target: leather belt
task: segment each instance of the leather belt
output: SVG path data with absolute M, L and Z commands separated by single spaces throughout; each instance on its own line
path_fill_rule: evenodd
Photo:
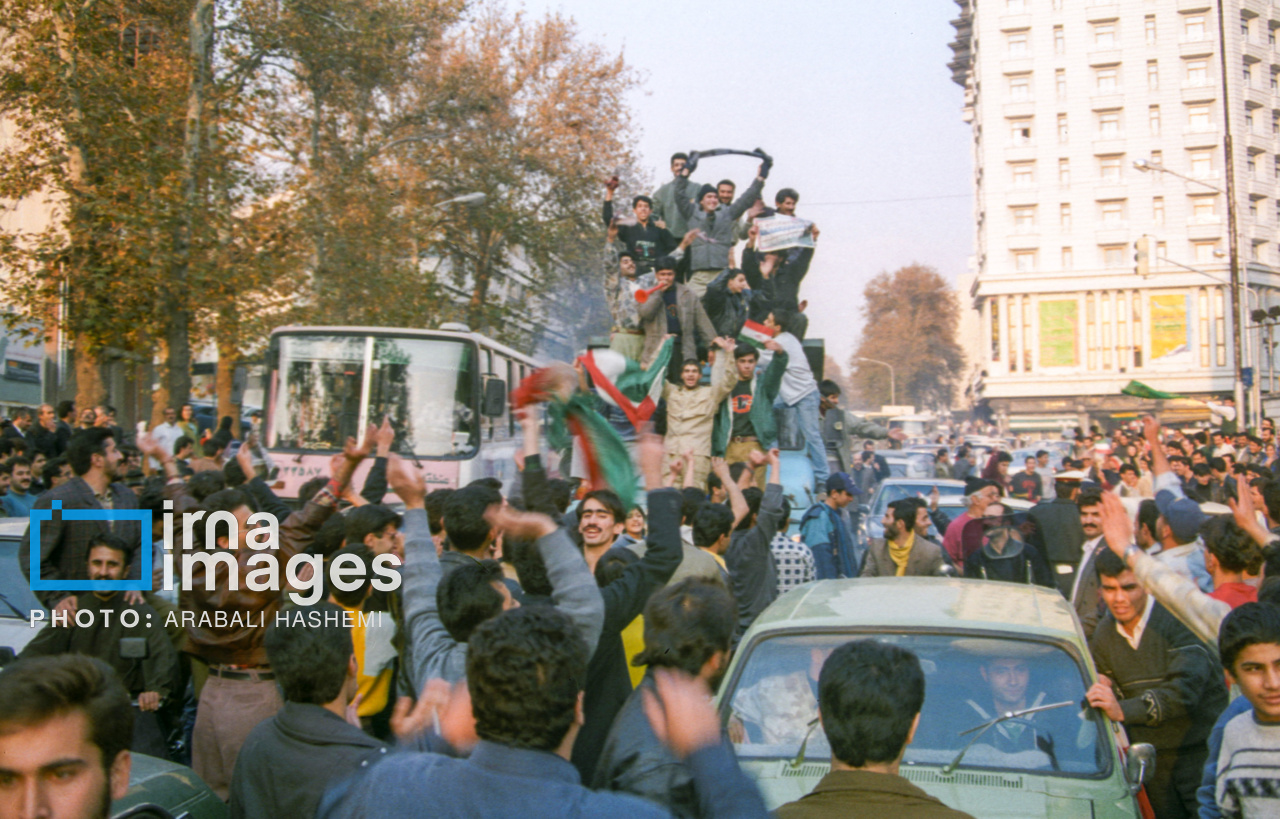
M 209 669 L 209 675 L 224 679 L 237 680 L 270 681 L 275 680 L 275 674 L 268 669 L 246 668 L 238 668 L 233 666 L 219 665 L 211 665 Z
M 643 336 L 645 333 L 640 330 L 636 330 L 616 329 L 612 331 L 615 333 L 631 335 Z
M 737 437 L 731 437 L 729 442 L 736 443 L 754 443 L 758 442 L 758 438 L 754 436 L 741 436 Z

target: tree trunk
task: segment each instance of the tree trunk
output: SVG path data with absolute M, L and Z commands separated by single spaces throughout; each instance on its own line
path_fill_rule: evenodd
M 92 350 L 86 336 L 81 335 L 76 338 L 74 350 L 76 385 L 76 407 L 78 412 L 105 403 L 107 396 L 106 386 L 102 374 L 102 363 L 100 354 Z
M 157 351 L 156 356 L 161 362 L 156 372 L 155 387 L 151 392 L 151 415 L 149 428 L 153 428 L 164 421 L 163 416 L 165 408 L 171 406 L 171 397 L 165 369 L 168 358 L 167 342 L 163 338 L 157 342 Z M 172 405 L 176 409 L 180 409 L 179 405 Z
M 233 404 L 231 400 L 234 371 L 240 360 L 240 353 L 238 345 L 238 312 L 232 301 L 220 314 L 217 320 L 217 337 L 216 341 L 218 355 L 215 380 L 215 387 L 217 399 L 217 416 L 219 421 L 224 417 L 230 416 L 232 420 L 232 433 L 237 438 L 241 437 L 240 421 L 241 409 L 240 404 Z

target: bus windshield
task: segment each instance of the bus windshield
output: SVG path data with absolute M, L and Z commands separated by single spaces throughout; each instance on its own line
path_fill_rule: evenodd
M 471 345 L 455 339 L 348 335 L 313 335 L 279 336 L 278 379 L 269 446 L 288 449 L 338 450 L 347 437 L 359 437 L 361 423 L 378 423 L 388 415 L 397 435 L 392 449 L 400 454 L 430 457 L 468 457 L 478 448 L 475 384 L 475 358 Z

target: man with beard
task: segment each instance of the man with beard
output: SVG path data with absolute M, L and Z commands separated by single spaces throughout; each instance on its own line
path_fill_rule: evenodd
M 131 761 L 129 749 L 134 718 L 128 694 L 110 668 L 100 661 L 81 655 L 67 655 L 18 661 L 0 672 L 0 794 L 0 817 L 48 817 L 52 819 L 107 819 L 111 800 L 123 797 L 128 790 Z
M 619 712 L 608 735 L 591 788 L 636 793 L 666 807 L 677 817 L 698 817 L 702 815 L 692 771 L 658 740 L 645 716 L 644 699 L 655 691 L 654 677 L 656 668 L 678 669 L 704 682 L 709 691 L 715 691 L 728 666 L 730 645 L 736 624 L 736 605 L 723 584 L 695 576 L 660 590 L 649 599 L 644 611 L 644 651 L 633 660 L 634 665 L 647 665 L 645 676 Z
M 114 480 L 122 457 L 112 432 L 104 427 L 92 427 L 77 434 L 68 446 L 67 459 L 76 475 L 73 479 L 44 493 L 35 503 L 34 510 L 60 509 L 133 510 L 138 508 L 137 497 L 129 487 Z M 106 531 L 115 532 L 131 545 L 142 543 L 140 524 L 136 521 L 66 520 L 56 510 L 52 519 L 43 521 L 39 529 L 40 550 L 39 577 L 47 581 L 87 579 L 89 542 L 97 535 Z M 41 591 L 36 595 L 48 607 L 75 613 L 76 598 L 65 591 Z M 25 577 L 31 578 L 30 549 L 19 549 L 20 567 Z M 138 579 L 141 561 L 133 561 L 128 575 L 130 579 Z M 129 592 L 124 596 L 127 602 L 141 602 L 141 593 Z

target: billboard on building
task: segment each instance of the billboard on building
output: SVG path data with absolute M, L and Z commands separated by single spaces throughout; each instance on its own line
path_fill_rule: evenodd
M 1190 296 L 1186 294 L 1161 294 L 1150 296 L 1148 301 L 1150 319 L 1151 353 L 1151 363 L 1172 363 L 1188 355 L 1191 347 L 1189 314 L 1190 304 Z
M 1039 328 L 1039 366 L 1043 368 L 1058 367 L 1075 367 L 1078 363 L 1077 343 L 1078 339 L 1078 300 L 1072 299 L 1041 300 L 1038 304 Z

